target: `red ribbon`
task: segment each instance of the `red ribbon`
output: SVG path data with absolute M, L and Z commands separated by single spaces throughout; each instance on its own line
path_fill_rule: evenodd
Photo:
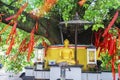
M 35 28 L 33 28 L 30 35 L 30 39 L 28 48 L 28 52 L 27 61 L 30 61 L 30 57 L 34 47 L 34 36 Z
M 118 65 L 118 76 L 120 80 L 120 62 Z
M 106 29 L 105 30 L 102 36 L 104 37 L 108 32 L 113 25 L 117 18 L 119 13 L 117 10 L 113 18 Z
M 112 70 L 113 80 L 116 80 L 115 71 L 114 61 L 114 57 L 112 60 Z

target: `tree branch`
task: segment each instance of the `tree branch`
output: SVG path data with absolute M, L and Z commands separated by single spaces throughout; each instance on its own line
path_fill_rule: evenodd
M 59 43 L 60 42 L 59 31 L 58 27 L 55 26 L 58 24 L 58 21 L 54 20 L 51 20 L 51 18 L 49 19 L 44 18 L 40 18 L 39 21 L 39 25 L 38 32 L 35 33 L 35 34 L 43 36 L 47 38 L 54 44 L 55 43 Z M 25 16 L 26 16 L 26 21 L 24 22 L 22 22 L 22 19 L 18 21 L 18 23 L 17 28 L 18 28 L 30 33 L 32 29 L 35 25 L 35 20 L 30 17 L 30 14 L 29 14 L 25 12 L 21 13 Z M 10 21 L 6 21 L 5 19 L 10 16 L 14 14 L 10 14 L 4 9 L 0 9 L 0 13 L 2 13 L 6 15 L 2 17 L 2 22 L 6 24 L 10 23 L 8 22 Z M 10 10 L 18 11 L 19 9 L 16 8 L 10 5 L 8 5 L 4 3 L 1 1 L 0 2 L 0 7 L 3 8 L 1 7 L 5 6 Z M 46 36 L 46 30 L 45 29 L 47 28 L 43 28 L 47 26 L 46 22 L 49 22 L 50 23 L 49 28 L 49 30 L 48 35 L 50 36 Z

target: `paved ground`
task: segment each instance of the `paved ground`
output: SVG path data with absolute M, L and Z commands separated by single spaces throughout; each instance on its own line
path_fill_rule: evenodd
M 0 80 L 21 80 L 23 79 L 19 78 L 20 74 L 14 74 L 10 72 L 6 72 L 4 68 L 3 68 L 1 69 L 0 70 Z

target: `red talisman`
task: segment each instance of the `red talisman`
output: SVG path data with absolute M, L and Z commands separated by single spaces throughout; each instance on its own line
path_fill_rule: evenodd
M 112 60 L 112 70 L 113 80 L 116 80 L 115 71 L 115 67 L 114 63 L 115 61 L 113 57 Z
M 120 64 L 118 64 L 118 76 L 120 80 Z
M 23 40 L 20 45 L 19 48 L 19 52 L 22 53 L 20 52 L 25 52 L 28 48 L 29 43 L 27 41 L 27 37 L 24 39 Z
M 7 26 L 5 26 L 5 28 L 2 28 L 4 29 L 0 32 L 2 33 L 6 30 L 6 27 L 7 29 L 9 25 L 13 25 L 13 26 L 9 35 L 6 41 L 7 44 L 10 40 L 10 44 L 7 50 L 6 54 L 9 55 L 11 50 L 12 50 L 12 46 L 13 46 L 15 42 L 16 30 L 17 24 L 17 20 L 18 18 L 26 7 L 27 7 L 28 3 L 27 2 L 21 7 L 20 8 L 16 14 L 9 17 L 4 20 L 8 21 L 11 20 Z
M 33 28 L 30 34 L 30 39 L 28 47 L 28 52 L 27 61 L 30 61 L 30 57 L 34 47 L 34 36 L 35 28 Z
M 45 55 L 46 57 L 46 53 L 48 46 L 48 45 L 44 40 L 43 38 L 42 41 L 42 46 L 44 47 L 45 51 Z
M 95 33 L 95 43 L 94 44 L 98 50 L 99 45 L 100 47 L 100 42 L 102 31 L 100 30 L 96 32 Z
M 17 22 L 15 22 L 12 28 L 7 40 L 6 41 L 7 44 L 10 40 L 10 44 L 7 50 L 6 55 L 9 55 L 11 50 L 12 50 L 12 46 L 13 46 L 15 41 L 16 31 Z
M 113 18 L 105 30 L 102 36 L 104 37 L 108 32 L 113 25 L 117 18 L 119 13 L 117 10 Z

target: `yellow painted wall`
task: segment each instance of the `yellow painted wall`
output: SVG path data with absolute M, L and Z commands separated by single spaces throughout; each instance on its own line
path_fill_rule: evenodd
M 87 70 L 87 66 L 86 68 L 87 64 L 87 52 L 86 48 L 78 48 L 77 51 L 77 55 L 78 63 L 84 65 L 83 70 Z
M 77 46 L 77 58 L 78 64 L 84 65 L 83 66 L 83 70 L 87 70 L 87 51 L 86 47 L 88 46 Z M 62 47 L 63 49 L 63 46 L 50 46 L 49 48 L 48 46 L 46 58 L 47 62 L 46 65 L 47 65 L 49 60 L 57 60 L 59 57 L 59 51 Z M 74 51 L 74 46 L 70 46 L 70 49 L 71 47 Z M 96 54 L 96 56 L 97 56 L 97 55 Z

